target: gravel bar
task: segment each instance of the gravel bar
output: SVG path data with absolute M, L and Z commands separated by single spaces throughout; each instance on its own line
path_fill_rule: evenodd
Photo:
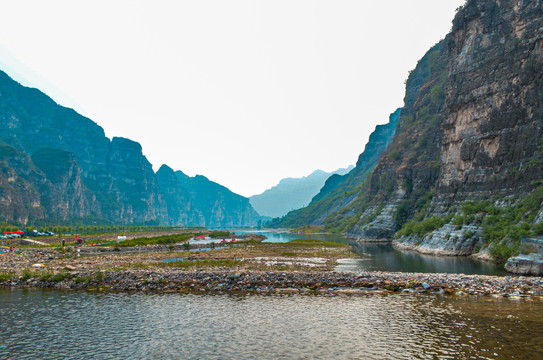
M 543 277 L 507 276 L 503 277 L 480 275 L 423 273 L 377 272 L 348 273 L 330 272 L 272 272 L 250 271 L 184 271 L 172 269 L 161 269 L 145 270 L 131 269 L 115 271 L 89 271 L 79 272 L 75 271 L 64 273 L 64 279 L 55 281 L 44 281 L 37 278 L 24 279 L 19 275 L 0 283 L 0 287 L 19 288 L 39 288 L 95 290 L 104 291 L 138 291 L 161 292 L 189 291 L 194 292 L 228 292 L 303 293 L 346 293 L 350 294 L 380 292 L 431 293 L 458 295 L 517 297 L 530 297 L 543 299 Z

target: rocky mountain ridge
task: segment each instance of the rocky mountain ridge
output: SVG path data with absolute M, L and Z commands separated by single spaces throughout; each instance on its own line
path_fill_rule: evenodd
M 392 140 L 400 114 L 402 110 L 398 109 L 390 115 L 388 124 L 378 125 L 370 136 L 363 152 L 358 159 L 355 168 L 345 175 L 334 174 L 328 178 L 318 194 L 314 196 L 310 204 L 305 208 L 299 209 L 291 212 L 281 219 L 275 219 L 269 226 L 290 227 L 297 227 L 306 225 L 321 226 L 328 230 L 332 227 L 341 227 L 341 231 L 345 231 L 345 226 L 338 223 L 337 218 L 350 219 L 354 214 L 349 208 L 350 204 L 356 199 L 356 195 L 364 181 L 376 165 L 380 155 L 388 146 Z
M 228 226 L 234 223 L 238 226 L 255 226 L 260 218 L 247 201 L 242 205 L 225 201 L 217 204 L 211 212 L 215 215 L 207 220 L 189 215 L 196 211 L 210 212 L 210 209 L 196 209 L 192 205 L 199 194 L 192 194 L 189 199 L 187 189 L 179 188 L 176 201 L 165 201 L 172 198 L 172 188 L 165 186 L 161 188 L 159 178 L 144 155 L 140 144 L 128 139 L 116 137 L 110 140 L 106 137 L 103 129 L 94 122 L 71 109 L 60 106 L 38 90 L 22 86 L 0 70 L 0 221 L 24 225 L 44 221 L 60 223 L 80 223 L 157 224 L 205 226 Z M 200 195 L 210 196 L 228 193 L 229 189 L 215 189 L 216 193 Z M 233 217 L 239 220 L 234 222 L 225 220 Z
M 523 239 L 543 235 L 542 215 L 543 185 L 543 15 L 539 1 L 485 0 L 468 0 L 455 16 L 451 31 L 446 38 L 428 51 L 409 75 L 404 103 L 392 142 L 380 156 L 377 164 L 369 176 L 359 179 L 353 191 L 344 193 L 332 202 L 329 194 L 300 212 L 292 223 L 320 225 L 331 231 L 344 231 L 353 237 L 365 240 L 394 239 L 395 246 L 424 252 L 452 255 L 476 254 L 502 261 L 521 251 Z M 325 204 L 316 212 L 329 215 L 324 217 L 304 217 L 304 211 L 319 204 Z
M 318 194 L 330 176 L 336 175 L 341 176 L 346 174 L 354 168 L 352 165 L 332 172 L 326 172 L 322 170 L 316 170 L 310 174 L 301 178 L 287 178 L 283 179 L 276 185 L 260 194 L 251 196 L 249 199 L 252 205 L 259 214 L 273 218 L 284 216 L 290 211 L 304 207 L 310 203 L 314 196 Z

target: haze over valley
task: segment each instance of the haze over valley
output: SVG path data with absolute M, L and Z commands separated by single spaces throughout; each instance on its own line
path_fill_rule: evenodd
M 434 359 L 543 358 L 543 13 L 540 1 L 511 0 L 336 2 L 296 0 L 285 2 L 244 1 L 78 2 L 56 0 L 5 4 L 0 30 L 0 306 L 1 358 L 295 358 Z

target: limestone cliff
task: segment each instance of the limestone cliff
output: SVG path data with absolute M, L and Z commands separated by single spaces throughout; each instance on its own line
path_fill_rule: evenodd
M 60 106 L 38 90 L 24 87 L 11 79 L 4 73 L 0 71 L 0 137 L 6 142 L 22 153 L 37 157 L 45 167 L 52 167 L 45 174 L 49 181 L 56 184 L 55 191 L 42 191 L 36 189 L 47 203 L 45 217 L 60 220 L 92 218 L 96 220 L 106 220 L 125 223 L 141 223 L 161 221 L 161 206 L 155 177 L 150 165 L 141 152 L 139 145 L 130 147 L 125 141 L 114 139 L 110 141 L 105 135 L 103 129 L 91 120 L 80 115 L 73 110 Z M 59 152 L 44 157 L 44 149 L 60 149 L 74 156 L 68 160 Z M 66 174 L 61 167 L 65 165 L 71 168 Z M 16 172 L 23 171 L 17 167 Z M 67 176 L 63 179 L 61 173 Z
M 249 199 L 234 193 L 225 187 L 212 181 L 201 175 L 190 177 L 180 171 L 176 171 L 176 175 L 182 188 L 186 189 L 190 195 L 191 201 L 191 217 L 186 225 L 196 225 L 212 227 L 224 227 L 231 228 L 251 226 L 257 226 L 260 221 L 260 216 L 250 204 Z
M 437 190 L 440 201 L 464 199 L 479 194 L 497 194 L 524 193 L 533 189 L 532 182 L 541 180 L 541 165 L 539 148 L 542 144 L 543 106 L 543 10 L 539 1 L 470 1 L 458 14 L 454 21 L 452 33 L 447 37 L 444 52 L 448 62 L 449 75 L 445 90 L 445 102 L 443 108 L 441 167 Z
M 0 208 L 1 220 L 7 222 L 26 223 L 29 218 L 40 218 L 46 216 L 47 211 L 42 202 L 38 189 L 47 190 L 52 190 L 52 185 L 46 181 L 43 174 L 34 166 L 28 156 L 18 151 L 14 148 L 0 141 Z
M 94 122 L 71 109 L 60 106 L 40 91 L 22 86 L 0 71 L 0 221 L 23 225 L 31 223 L 80 224 L 110 223 L 125 224 L 157 224 L 211 226 L 249 226 L 257 224 L 259 216 L 250 206 L 247 199 L 240 197 L 231 202 L 225 201 L 226 197 L 217 192 L 200 194 L 196 191 L 192 193 L 180 186 L 177 178 L 171 169 L 155 174 L 150 163 L 143 154 L 140 144 L 128 139 L 116 137 L 111 140 L 106 137 L 103 129 Z M 195 205 L 195 199 L 207 199 L 216 195 L 216 204 L 211 204 L 211 200 L 202 202 L 203 209 Z
M 453 255 L 468 255 L 479 251 L 479 256 L 491 256 L 499 260 L 518 253 L 520 238 L 543 235 L 543 186 L 543 19 L 541 1 L 483 0 L 470 0 L 457 12 L 451 31 L 444 40 L 428 51 L 409 75 L 403 107 L 392 143 L 382 154 L 367 180 L 358 182 L 356 191 L 348 192 L 318 211 L 327 214 L 324 228 L 343 231 L 362 239 L 397 238 L 396 246 L 425 252 Z M 311 223 L 315 218 L 300 218 L 302 222 Z M 317 204 L 331 197 L 327 194 Z
M 190 193 L 186 189 L 182 187 L 174 171 L 166 165 L 162 165 L 156 174 L 160 190 L 167 207 L 168 219 L 168 225 L 201 225 L 194 221 L 194 212 Z
M 448 254 L 471 254 L 481 249 L 501 261 L 518 252 L 522 237 L 543 235 L 541 223 L 541 189 L 543 170 L 542 128 L 543 124 L 543 12 L 539 1 L 468 1 L 455 17 L 452 30 L 445 40 L 442 54 L 446 61 L 448 73 L 444 89 L 444 100 L 442 115 L 439 177 L 434 186 L 435 194 L 429 208 L 419 215 L 428 223 L 439 215 L 443 220 L 427 229 L 431 231 L 415 233 L 408 228 L 401 231 L 398 246 L 416 249 L 420 251 Z
M 281 219 L 275 219 L 269 226 L 286 227 L 295 227 L 304 225 L 323 226 L 327 229 L 346 230 L 351 224 L 356 212 L 350 207 L 356 200 L 363 183 L 375 166 L 381 154 L 391 142 L 402 110 L 398 109 L 390 116 L 388 124 L 378 125 L 370 136 L 363 152 L 358 158 L 355 168 L 345 175 L 331 175 L 318 194 L 314 196 L 310 204 L 305 208 L 293 211 Z
M 34 152 L 31 159 L 34 165 L 44 173 L 46 179 L 53 187 L 49 189 L 40 189 L 39 191 L 42 204 L 48 211 L 47 215 L 50 219 L 65 220 L 76 218 L 80 219 L 94 217 L 93 209 L 97 209 L 96 198 L 88 188 L 83 183 L 80 170 L 75 160 L 74 154 L 66 150 L 49 148 L 43 148 Z

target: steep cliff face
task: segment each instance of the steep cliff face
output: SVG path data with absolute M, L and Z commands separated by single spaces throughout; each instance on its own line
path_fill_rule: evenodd
M 10 146 L 0 141 L 0 220 L 8 222 L 26 223 L 29 218 L 40 218 L 46 216 L 47 212 L 41 201 L 40 194 L 37 189 L 48 190 L 52 190 L 52 186 L 46 180 L 43 173 L 34 167 L 29 157 Z
M 281 219 L 274 220 L 270 226 L 287 227 L 293 227 L 305 225 L 323 226 L 327 229 L 345 230 L 352 225 L 353 218 L 357 211 L 351 207 L 355 204 L 364 182 L 375 166 L 381 153 L 385 150 L 392 140 L 401 111 L 401 109 L 397 109 L 390 117 L 388 123 L 383 125 L 377 125 L 375 130 L 370 136 L 363 153 L 359 157 L 354 169 L 342 176 L 338 175 L 333 175 L 327 180 L 319 193 L 314 197 L 309 205 L 305 208 L 293 211 Z
M 225 187 L 209 180 L 205 176 L 197 175 L 194 177 L 190 177 L 177 170 L 176 175 L 181 186 L 188 191 L 191 197 L 191 207 L 193 219 L 189 219 L 188 225 L 231 227 L 257 226 L 260 220 L 260 216 L 251 205 L 248 199 L 232 192 Z
M 287 178 L 283 179 L 276 185 L 260 194 L 252 196 L 249 198 L 252 205 L 259 214 L 270 217 L 280 217 L 285 215 L 290 211 L 301 208 L 309 204 L 314 196 L 317 195 L 329 177 L 333 175 L 341 176 L 346 174 L 354 168 L 352 165 L 347 168 L 339 169 L 331 173 L 326 172 L 322 170 L 316 170 L 309 175 L 301 178 Z
M 190 194 L 186 189 L 182 187 L 174 171 L 166 165 L 162 165 L 156 174 L 159 188 L 167 207 L 168 219 L 168 225 L 186 225 L 190 224 L 194 225 L 194 212 L 192 209 L 192 203 Z
M 33 164 L 42 171 L 46 179 L 52 186 L 53 188 L 45 189 L 38 187 L 42 204 L 47 209 L 47 213 L 50 218 L 57 218 L 61 220 L 67 220 L 73 218 L 85 218 L 94 216 L 93 208 L 95 212 L 98 208 L 96 200 L 92 193 L 84 186 L 80 170 L 75 160 L 74 154 L 66 150 L 50 148 L 43 148 L 38 150 L 33 154 L 31 159 Z
M 430 49 L 418 63 L 406 82 L 406 93 L 404 104 L 392 143 L 381 156 L 377 165 L 355 201 L 354 207 L 359 209 L 348 232 L 352 236 L 377 239 L 390 239 L 399 228 L 416 213 L 426 206 L 431 199 L 440 168 L 440 160 L 442 108 L 444 100 L 444 86 L 448 75 L 445 56 L 442 51 L 443 46 L 441 41 Z
M 443 110 L 441 169 L 436 191 L 442 201 L 463 199 L 480 193 L 493 194 L 525 193 L 533 188 L 532 182 L 541 180 L 540 148 L 542 144 L 543 106 L 543 11 L 539 1 L 470 1 L 455 17 L 451 34 L 447 37 L 445 55 L 448 59 L 449 77 L 445 92 L 446 98 Z
M 425 55 L 409 78 L 406 90 L 405 105 L 394 141 L 372 174 L 369 195 L 371 202 L 381 204 L 377 216 L 368 223 L 366 215 L 349 231 L 352 235 L 362 237 L 383 236 L 389 238 L 409 221 L 413 221 L 402 234 L 401 243 L 421 251 L 451 254 L 471 254 L 492 238 L 488 233 L 489 226 L 482 217 L 478 224 L 454 220 L 456 225 L 445 225 L 455 217 L 462 216 L 462 202 L 490 200 L 495 196 L 506 196 L 506 200 L 495 198 L 497 208 L 513 205 L 540 184 L 543 173 L 541 139 L 543 92 L 542 66 L 543 16 L 539 2 L 486 0 L 482 1 L 468 1 L 455 17 L 452 30 L 442 43 Z M 415 222 L 427 226 L 425 231 L 413 231 Z M 390 196 L 381 191 L 383 186 L 390 188 Z M 511 236 L 503 233 L 504 240 Z
M 408 78 L 404 104 L 393 140 L 366 181 L 359 181 L 355 192 L 345 192 L 340 198 L 320 209 L 320 213 L 327 213 L 328 228 L 344 231 L 355 237 L 366 239 L 391 238 L 397 235 L 396 246 L 431 253 L 454 255 L 469 255 L 482 249 L 482 255 L 503 259 L 517 252 L 521 237 L 543 235 L 543 179 L 543 14 L 541 1 L 483 0 L 469 0 L 457 13 L 451 31 L 444 40 L 428 51 Z M 303 218 L 304 208 L 298 219 L 311 224 L 312 218 Z
M 71 109 L 60 106 L 39 90 L 25 87 L 14 81 L 6 74 L 0 70 L 0 135 L 7 143 L 28 154 L 32 154 L 42 148 L 50 148 L 65 149 L 73 153 L 78 164 L 84 175 L 96 171 L 105 171 L 107 167 L 107 161 L 110 144 L 110 140 L 106 137 L 103 129 L 94 122 Z
M 157 181 L 151 165 L 142 153 L 142 149 L 140 144 L 129 139 L 114 137 L 112 140 L 108 160 L 108 172 L 112 178 L 114 186 L 117 190 L 118 200 L 122 205 L 121 212 L 117 217 L 125 219 L 132 223 L 140 223 L 159 222 L 167 219 L 167 213 L 166 206 L 161 197 Z
M 398 246 L 429 252 L 457 255 L 470 254 L 481 250 L 500 262 L 519 252 L 522 237 L 543 236 L 541 214 L 543 162 L 542 130 L 543 118 L 543 12 L 539 1 L 488 1 L 468 1 L 455 18 L 452 31 L 444 41 L 443 55 L 447 60 L 449 75 L 445 84 L 440 157 L 440 173 L 435 185 L 435 195 L 429 207 L 419 214 L 419 224 L 411 223 L 399 233 Z M 426 231 L 413 231 L 423 223 L 432 224 Z
M 259 216 L 248 203 L 248 199 L 232 194 L 226 189 L 217 184 L 198 192 L 198 185 L 192 193 L 182 186 L 173 171 L 167 167 L 155 174 L 139 143 L 123 138 L 108 139 L 100 126 L 72 110 L 60 106 L 38 90 L 23 87 L 0 71 L 0 221 L 21 224 L 38 221 L 74 224 L 104 222 L 123 224 L 154 224 L 216 226 L 251 226 L 257 224 Z M 199 180 L 190 180 L 197 185 Z
M 0 71 L 0 137 L 20 152 L 29 155 L 36 154 L 43 168 L 52 168 L 47 174 L 55 185 L 52 189 L 34 189 L 40 194 L 48 211 L 42 215 L 50 219 L 82 219 L 87 217 L 125 223 L 141 223 L 160 221 L 164 216 L 155 177 L 150 164 L 143 155 L 139 144 L 120 139 L 109 140 L 105 135 L 103 129 L 91 120 L 80 115 L 73 110 L 62 107 L 38 90 L 24 87 L 11 79 L 4 73 Z M 42 149 L 60 149 L 73 154 L 73 159 L 66 159 L 60 152 L 58 160 L 55 156 L 46 156 Z M 69 170 L 60 168 L 68 165 Z M 17 167 L 16 172 L 23 171 Z

